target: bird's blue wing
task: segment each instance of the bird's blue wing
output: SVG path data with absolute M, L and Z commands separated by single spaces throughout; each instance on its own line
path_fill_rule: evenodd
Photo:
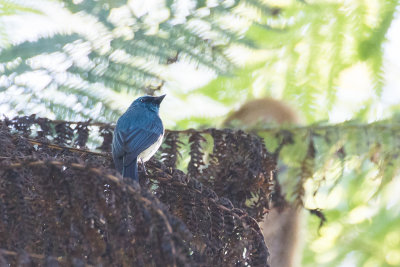
M 116 128 L 113 135 L 112 148 L 112 154 L 115 167 L 120 173 L 122 173 L 123 167 L 123 157 L 124 153 L 123 146 L 123 140 L 121 134 L 121 132 Z
M 131 164 L 132 160 L 136 159 L 139 154 L 148 148 L 155 143 L 163 132 L 161 131 L 155 131 L 155 129 L 150 129 L 152 130 L 141 128 L 137 128 L 129 131 L 125 137 L 123 150 L 127 156 L 127 159 L 125 159 L 124 165 Z
M 112 148 L 113 152 L 114 161 L 117 169 L 121 172 L 124 165 L 126 166 L 136 159 L 139 154 L 148 148 L 157 141 L 159 137 L 163 134 L 163 126 L 161 120 L 159 118 L 151 120 L 146 123 L 140 123 L 140 126 L 136 124 L 136 127 L 131 126 L 124 129 L 121 129 L 117 127 L 114 133 Z M 121 157 L 125 157 L 124 159 Z

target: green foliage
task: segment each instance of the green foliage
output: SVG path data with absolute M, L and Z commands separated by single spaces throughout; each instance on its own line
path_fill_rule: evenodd
M 327 217 L 327 223 L 317 232 L 319 220 L 313 217 L 309 217 L 310 229 L 308 239 L 310 241 L 304 255 L 303 266 L 313 266 L 317 265 L 330 266 L 346 266 L 346 264 L 353 266 L 397 266 L 400 262 L 399 256 L 400 232 L 397 227 L 400 221 L 398 205 L 395 204 L 395 188 L 399 186 L 399 179 L 394 180 L 379 190 L 379 197 L 374 195 L 377 191 L 382 180 L 373 176 L 374 168 L 371 169 L 371 163 L 367 160 L 356 170 L 347 171 L 339 183 L 335 185 L 335 189 L 322 195 L 330 201 L 335 202 L 324 209 L 324 213 Z M 323 198 L 316 196 L 317 201 Z
M 40 14 L 42 13 L 38 10 L 34 8 L 22 4 L 16 3 L 11 2 L 13 1 L 5 0 L 0 0 L 0 16 L 7 16 L 19 14 L 24 13 L 33 13 Z
M 399 202 L 396 191 L 399 185 L 400 159 L 398 154 L 400 135 L 400 120 L 394 117 L 388 120 L 366 124 L 355 121 L 351 121 L 336 125 L 320 124 L 303 127 L 287 127 L 283 129 L 272 128 L 258 131 L 265 139 L 266 147 L 277 148 L 276 140 L 284 144 L 280 151 L 279 157 L 286 167 L 280 169 L 279 177 L 288 199 L 292 202 L 301 204 L 310 209 L 321 209 L 328 222 L 319 228 L 320 220 L 314 216 L 309 217 L 309 230 L 306 237 L 307 243 L 302 266 L 346 266 L 351 263 L 351 266 L 397 266 L 400 262 L 400 234 L 398 230 L 399 216 Z
M 281 141 L 284 145 L 280 152 L 280 158 L 289 168 L 293 173 L 299 173 L 306 179 L 310 179 L 318 184 L 323 183 L 329 178 L 330 182 L 335 181 L 343 176 L 345 170 L 336 171 L 355 160 L 360 164 L 365 164 L 369 161 L 378 171 L 375 178 L 381 181 L 380 186 L 375 189 L 378 192 L 395 177 L 400 169 L 400 159 L 397 154 L 398 146 L 398 141 L 400 137 L 400 123 L 398 119 L 394 118 L 393 119 L 367 124 L 363 124 L 356 121 L 351 121 L 340 124 L 332 125 L 317 124 L 305 127 L 292 127 L 281 129 L 273 128 L 265 130 L 267 134 L 264 138 L 272 139 L 274 136 L 281 137 L 286 134 L 286 138 Z M 347 165 L 346 170 L 357 170 L 358 165 Z M 273 141 L 265 140 L 267 146 Z M 304 199 L 298 199 L 301 203 Z M 369 170 L 373 167 L 369 165 Z M 286 179 L 292 179 L 291 176 Z M 314 191 L 318 191 L 317 187 Z M 298 195 L 295 197 L 303 197 Z
M 95 91 L 113 91 L 117 94 L 100 94 L 106 97 L 90 97 L 84 108 L 70 114 L 77 119 L 86 117 L 95 102 L 115 102 L 118 94 L 153 93 L 165 84 L 175 81 L 168 74 L 168 65 L 178 62 L 188 62 L 202 68 L 207 68 L 220 75 L 205 87 L 195 90 L 196 94 L 208 97 L 230 107 L 247 99 L 263 96 L 271 96 L 284 99 L 301 111 L 305 120 L 311 122 L 327 119 L 329 113 L 337 103 L 337 88 L 340 75 L 355 64 L 362 62 L 367 63 L 377 94 L 381 92 L 383 84 L 382 72 L 383 56 L 382 49 L 386 33 L 393 19 L 398 0 L 388 0 L 368 2 L 309 2 L 296 1 L 279 7 L 272 7 L 261 1 L 247 0 L 218 3 L 214 5 L 206 1 L 196 1 L 196 6 L 190 7 L 181 6 L 175 1 L 168 1 L 144 14 L 140 13 L 128 1 L 63 1 L 64 9 L 71 13 L 71 21 L 91 24 L 89 31 L 72 26 L 72 30 L 46 34 L 35 41 L 22 42 L 0 52 L 3 72 L 1 88 L 5 92 L 19 88 L 26 94 L 32 95 L 31 100 L 38 104 L 42 103 L 43 97 L 33 91 L 46 92 L 49 88 L 58 90 L 66 96 L 79 93 L 74 86 L 68 85 L 73 91 L 59 90 L 60 86 L 66 88 L 65 80 L 76 79 L 75 84 L 81 83 Z M 39 89 L 34 81 L 21 79 L 24 74 L 39 72 L 42 79 L 51 80 Z M 192 126 L 203 124 L 215 125 L 215 118 L 206 118 L 201 115 L 189 119 L 198 120 Z M 245 67 L 236 68 L 237 57 L 243 53 L 243 49 L 248 52 L 252 51 L 247 58 Z M 101 113 L 119 114 L 120 110 L 110 103 L 101 107 Z M 43 60 L 53 58 L 59 67 L 44 65 Z M 22 113 L 30 113 L 28 108 L 19 109 L 15 104 L 12 108 Z M 176 92 L 176 96 L 184 98 L 186 93 Z M 180 129 L 187 124 L 183 121 L 177 124 Z M 363 109 L 364 114 L 368 114 L 370 105 Z M 96 116 L 102 121 L 113 117 L 102 117 Z M 238 22 L 231 26 L 233 20 Z M 11 103 L 16 101 L 6 99 Z
M 84 91 L 110 91 L 128 93 L 153 93 L 166 82 L 171 80 L 166 73 L 169 64 L 179 61 L 189 62 L 200 68 L 207 68 L 218 74 L 226 74 L 235 67 L 225 50 L 230 45 L 235 44 L 255 48 L 254 43 L 244 38 L 241 33 L 222 20 L 234 16 L 239 1 L 217 3 L 199 2 L 196 7 L 180 6 L 179 1 L 168 1 L 143 14 L 128 1 L 105 1 L 85 0 L 83 1 L 63 1 L 65 11 L 70 12 L 71 30 L 66 31 L 61 28 L 58 32 L 45 34 L 34 41 L 28 40 L 0 51 L 0 57 L 3 82 L 0 87 L 4 92 L 19 89 L 30 96 L 30 100 L 38 105 L 42 103 L 57 116 L 57 112 L 64 110 L 68 112 L 61 115 L 67 118 L 86 118 L 95 103 L 101 103 L 101 109 L 95 117 L 101 120 L 111 120 L 112 116 L 98 116 L 105 113 L 120 113 L 118 109 L 108 104 L 114 97 L 104 93 L 92 94 Z M 56 98 L 44 98 L 44 94 L 48 95 L 50 90 L 56 90 L 65 97 L 72 95 L 76 96 L 76 101 L 68 106 L 58 103 Z M 257 1 L 249 1 L 249 5 L 253 6 L 263 12 L 270 13 L 270 7 Z M 21 113 L 30 113 L 28 108 L 21 108 L 12 104 L 19 101 L 7 99 L 10 104 Z M 74 21 L 90 24 L 90 30 L 74 25 Z M 36 85 L 40 79 L 48 81 L 41 86 Z M 34 79 L 23 79 L 29 74 L 33 74 Z M 75 105 L 83 105 L 82 109 L 74 110 Z M 89 100 L 82 102 L 83 97 Z M 39 72 L 41 77 L 36 76 Z
M 381 10 L 377 25 L 372 27 L 368 28 L 364 36 L 366 36 L 364 40 L 359 43 L 359 55 L 361 60 L 369 61 L 372 70 L 375 86 L 376 91 L 380 94 L 384 83 L 383 79 L 382 60 L 383 56 L 382 45 L 385 40 L 385 34 L 388 30 L 394 17 L 395 12 L 397 6 L 399 2 L 398 0 L 387 0 L 382 2 Z
M 267 18 L 268 24 L 275 27 L 271 29 L 253 23 L 245 35 L 259 46 L 258 52 L 248 57 L 247 67 L 236 72 L 233 78 L 219 77 L 203 88 L 198 89 L 195 93 L 201 93 L 231 106 L 235 103 L 256 97 L 269 96 L 287 101 L 301 111 L 305 120 L 309 123 L 327 119 L 329 111 L 337 104 L 337 91 L 340 75 L 349 68 L 358 63 L 366 62 L 372 77 L 376 94 L 380 95 L 384 82 L 382 77 L 383 73 L 383 45 L 387 31 L 394 18 L 394 14 L 399 2 L 394 0 L 380 1 L 314 1 L 307 4 L 296 1 L 282 8 L 278 17 Z
M 5 0 L 0 0 L 0 18 L 3 16 L 7 16 L 25 13 L 31 13 L 40 14 L 40 12 L 36 9 L 16 3 L 12 3 L 11 1 Z M 8 41 L 8 37 L 5 28 L 5 26 L 0 21 L 0 49 L 9 45 Z

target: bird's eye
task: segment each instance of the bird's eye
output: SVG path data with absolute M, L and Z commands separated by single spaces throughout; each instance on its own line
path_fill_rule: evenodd
M 142 100 L 141 98 L 140 102 L 144 102 L 143 98 Z

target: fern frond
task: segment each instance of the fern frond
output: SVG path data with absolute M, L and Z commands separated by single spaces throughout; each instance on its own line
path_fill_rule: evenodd
M 209 69 L 219 74 L 226 74 L 234 68 L 233 61 L 226 55 L 225 48 L 234 43 L 254 48 L 254 42 L 245 39 L 242 33 L 221 24 L 220 17 L 233 12 L 238 2 L 231 5 L 224 3 L 212 5 L 198 3 L 197 8 L 190 10 L 183 22 L 177 23 L 172 20 L 179 11 L 179 3 L 175 1 L 167 1 L 165 7 L 170 10 L 169 18 L 159 23 L 155 32 L 149 32 L 149 24 L 146 20 L 146 14 L 136 18 L 127 1 L 105 1 L 86 0 L 78 2 L 69 0 L 64 2 L 65 8 L 75 17 L 98 24 L 95 28 L 103 31 L 97 36 L 91 33 L 80 32 L 50 34 L 32 42 L 22 42 L 0 52 L 0 61 L 4 67 L 3 77 L 12 84 L 19 75 L 40 70 L 51 76 L 58 75 L 78 75 L 82 80 L 92 85 L 101 84 L 110 90 L 132 92 L 143 92 L 151 85 L 165 83 L 163 72 L 171 62 L 182 61 Z M 111 20 L 111 13 L 117 8 L 123 8 L 130 11 L 128 15 L 132 23 L 127 26 L 132 33 L 131 38 L 120 37 L 117 33 L 120 28 L 117 22 Z M 67 87 L 55 79 L 52 84 L 66 94 L 69 87 L 71 94 L 78 94 L 78 99 L 91 98 L 91 101 L 85 101 L 85 108 L 89 108 L 93 103 L 106 100 L 83 92 L 80 88 L 72 84 Z M 36 63 L 42 61 L 41 57 L 59 56 L 60 63 L 68 67 L 64 70 L 56 71 L 49 66 Z M 251 3 L 267 12 L 267 6 L 260 3 Z M 197 12 L 206 6 L 211 11 L 207 13 Z M 83 56 L 81 51 L 87 51 Z

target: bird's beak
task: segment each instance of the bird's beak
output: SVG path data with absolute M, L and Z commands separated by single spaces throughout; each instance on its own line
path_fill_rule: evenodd
M 160 104 L 162 102 L 166 95 L 165 94 L 158 97 L 155 97 L 155 103 Z

